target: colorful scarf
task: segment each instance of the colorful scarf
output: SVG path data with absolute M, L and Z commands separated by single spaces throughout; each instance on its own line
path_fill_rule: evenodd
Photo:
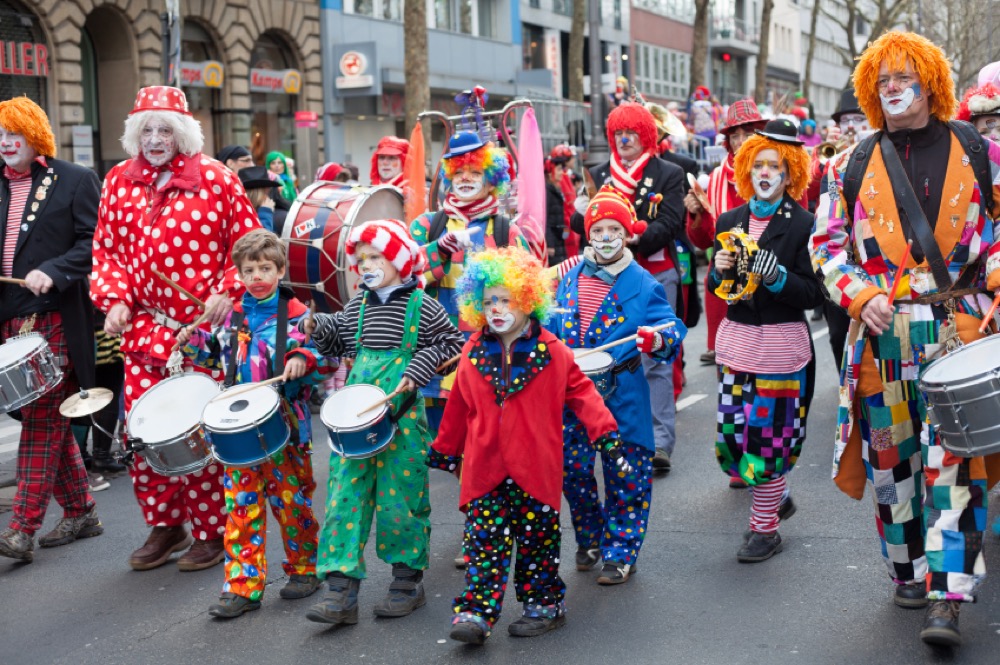
M 463 220 L 467 226 L 473 220 L 485 217 L 495 216 L 499 209 L 499 201 L 491 194 L 484 199 L 471 201 L 465 201 L 460 199 L 452 193 L 448 193 L 442 204 L 443 210 L 452 218 Z

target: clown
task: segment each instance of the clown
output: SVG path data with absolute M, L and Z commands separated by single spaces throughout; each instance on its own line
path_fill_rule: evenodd
M 439 302 L 427 296 L 420 283 L 424 257 L 402 221 L 388 219 L 367 222 L 351 230 L 346 246 L 347 262 L 362 277 L 361 291 L 337 314 L 315 314 L 315 330 L 311 330 L 318 349 L 326 356 L 355 356 L 346 384 L 369 383 L 399 395 L 392 400 L 392 412 L 400 415 L 392 443 L 372 458 L 350 459 L 331 454 L 327 504 L 320 536 L 318 573 L 328 581 L 329 593 L 305 615 L 308 620 L 328 624 L 355 624 L 358 620 L 358 591 L 366 573 L 365 546 L 376 514 L 377 557 L 392 565 L 393 580 L 386 597 L 374 607 L 377 617 L 404 617 L 426 603 L 421 579 L 428 564 L 430 503 L 425 459 L 430 440 L 423 402 L 415 392 L 429 382 L 437 369 L 459 353 L 463 339 Z
M 834 175 L 826 242 L 813 252 L 832 300 L 845 308 L 852 319 L 841 377 L 839 424 L 834 457 L 834 480 L 842 491 L 859 500 L 867 484 L 874 494 L 881 551 L 894 586 L 893 601 L 904 609 L 929 606 L 920 637 L 927 643 L 956 646 L 962 643 L 958 625 L 960 603 L 972 601 L 985 572 L 982 547 L 988 489 L 999 476 L 996 458 L 960 458 L 946 452 L 928 415 L 917 381 L 927 364 L 953 347 L 958 338 L 968 343 L 979 336 L 979 323 L 991 300 L 981 292 L 1000 289 L 1000 246 L 995 243 L 1000 228 L 994 224 L 999 196 L 995 145 L 960 121 L 948 123 L 957 106 L 949 63 L 941 49 L 920 35 L 892 30 L 876 40 L 863 52 L 853 75 L 855 94 L 875 135 L 861 142 L 845 170 Z M 886 164 L 900 161 L 903 174 L 893 179 Z M 900 286 L 891 305 L 889 288 L 898 272 Z M 899 205 L 912 203 L 917 210 L 902 217 Z M 913 240 L 911 257 L 901 267 L 908 240 Z
M 394 136 L 385 136 L 379 142 L 371 158 L 370 178 L 372 186 L 383 185 L 391 185 L 405 191 L 406 183 L 403 171 L 410 145 L 408 141 Z
M 237 175 L 217 161 L 201 154 L 203 135 L 200 125 L 191 117 L 183 91 L 174 87 L 154 86 L 141 89 L 126 122 L 122 143 L 131 158 L 115 166 L 105 178 L 93 248 L 93 268 L 90 289 L 92 303 L 106 314 L 105 332 L 122 336 L 121 350 L 125 355 L 125 409 L 127 414 L 143 394 L 169 375 L 167 364 L 178 331 L 198 317 L 198 305 L 158 278 L 153 271 L 160 272 L 202 301 L 209 325 L 221 325 L 244 290 L 230 255 L 234 243 L 244 234 L 261 226 Z M 171 555 L 193 543 L 183 524 L 192 523 L 194 544 L 178 561 L 179 570 L 200 570 L 222 562 L 225 513 L 221 479 L 223 466 L 213 463 L 192 474 L 168 477 L 158 474 L 141 458 L 130 468 L 135 494 L 146 523 L 153 528 L 145 544 L 130 555 L 129 564 L 134 570 L 148 570 L 165 564 Z
M 808 243 L 813 217 L 796 202 L 808 184 L 810 160 L 790 120 L 773 120 L 743 143 L 733 162 L 738 194 L 749 202 L 718 217 L 716 234 L 737 229 L 756 241 L 759 248 L 752 257 L 739 257 L 715 240 L 714 266 L 706 286 L 714 291 L 722 282 L 726 272 L 735 269 L 738 257 L 749 262 L 749 272 L 760 276 L 763 288 L 758 288 L 747 298 L 731 302 L 717 333 L 716 350 L 719 378 L 716 456 L 724 472 L 750 485 L 753 495 L 749 532 L 737 554 L 739 562 L 763 562 L 783 549 L 777 522 L 796 511 L 784 479 L 795 463 L 806 435 L 806 420 L 815 382 L 815 367 L 811 336 L 804 312 L 823 303 L 824 294 L 809 261 Z
M 970 88 L 966 93 L 961 103 L 956 117 L 960 120 L 964 120 L 972 123 L 980 134 L 994 142 L 1000 142 L 1000 88 L 990 82 L 977 88 Z

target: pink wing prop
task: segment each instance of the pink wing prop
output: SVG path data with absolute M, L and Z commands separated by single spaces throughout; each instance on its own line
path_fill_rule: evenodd
M 514 220 L 527 240 L 531 253 L 544 262 L 548 259 L 545 240 L 546 202 L 543 147 L 534 109 L 528 108 L 522 116 L 518 130 L 518 144 L 517 209 L 518 213 Z

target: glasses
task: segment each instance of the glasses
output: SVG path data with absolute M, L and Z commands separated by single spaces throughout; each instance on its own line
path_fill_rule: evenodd
M 877 82 L 878 91 L 883 92 L 888 89 L 890 83 L 892 83 L 894 88 L 902 90 L 911 86 L 916 80 L 914 76 L 906 74 L 899 74 L 890 76 L 880 77 Z

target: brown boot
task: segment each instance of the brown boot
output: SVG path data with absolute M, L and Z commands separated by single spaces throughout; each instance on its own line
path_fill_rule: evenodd
M 130 555 L 129 564 L 134 570 L 148 570 L 156 568 L 166 563 L 172 554 L 186 548 L 192 543 L 192 539 L 183 526 L 174 527 L 154 527 L 145 544 Z
M 195 540 L 189 551 L 180 558 L 177 563 L 179 570 L 187 572 L 206 569 L 214 566 L 223 561 L 225 555 L 223 539 L 219 538 L 211 540 Z

